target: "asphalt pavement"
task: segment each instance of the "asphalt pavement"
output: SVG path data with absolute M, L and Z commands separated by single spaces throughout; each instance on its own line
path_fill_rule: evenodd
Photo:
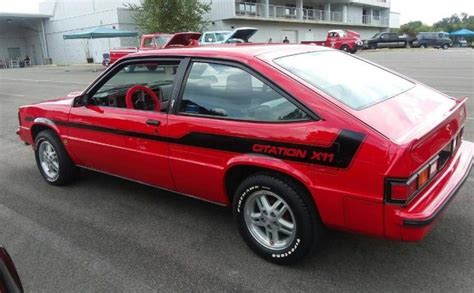
M 315 254 L 295 266 L 279 266 L 268 263 L 251 252 L 241 239 L 233 222 L 230 209 L 221 207 L 98 173 L 85 171 L 75 184 L 65 187 L 54 187 L 45 183 L 37 170 L 31 148 L 22 144 L 15 134 L 17 123 L 17 107 L 62 95 L 82 89 L 101 72 L 93 72 L 89 66 L 75 66 L 63 67 L 49 66 L 23 69 L 0 70 L 0 244 L 7 248 L 14 260 L 27 292 L 68 292 L 233 291 L 291 292 L 310 291 L 343 291 L 360 292 L 391 291 L 474 292 L 474 175 L 471 176 L 426 239 L 417 243 L 401 243 L 341 232 L 329 231 Z M 406 49 L 362 52 L 357 55 L 409 76 L 452 96 L 474 96 L 474 49 L 430 50 Z M 468 118 L 465 128 L 465 138 L 474 142 L 474 103 L 472 99 L 468 102 Z

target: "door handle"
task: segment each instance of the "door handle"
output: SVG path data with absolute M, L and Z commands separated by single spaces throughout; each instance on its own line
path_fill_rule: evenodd
M 148 119 L 146 122 L 147 125 L 154 126 L 158 126 L 160 125 L 160 121 L 152 119 Z

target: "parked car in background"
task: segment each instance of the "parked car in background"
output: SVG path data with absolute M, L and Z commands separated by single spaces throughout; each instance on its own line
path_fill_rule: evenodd
M 414 40 L 411 46 L 414 47 L 426 48 L 429 47 L 447 49 L 451 46 L 452 46 L 453 41 L 449 38 L 449 34 L 445 32 L 420 32 L 417 36 L 415 42 Z
M 293 263 L 306 256 L 321 240 L 321 232 L 327 227 L 401 241 L 417 241 L 423 239 L 469 175 L 473 161 L 474 144 L 463 140 L 463 130 L 466 123 L 466 98 L 453 98 L 386 69 L 331 48 L 303 45 L 260 45 L 232 44 L 232 45 L 144 51 L 121 59 L 89 85 L 82 93 L 20 107 L 18 134 L 21 140 L 32 146 L 39 173 L 49 185 L 65 185 L 77 178 L 79 168 L 91 169 L 233 208 L 234 218 L 240 234 L 249 247 L 265 259 L 280 264 Z M 144 66 L 155 66 L 161 70 L 147 71 Z M 138 69 L 133 72 L 124 70 L 132 65 Z
M 251 37 L 256 33 L 258 29 L 250 27 L 241 27 L 243 28 L 238 28 L 233 31 L 210 31 L 204 32 L 198 42 L 202 45 L 218 44 L 231 43 L 248 43 Z
M 408 41 L 406 37 L 400 36 L 398 34 L 394 33 L 385 32 L 383 33 L 379 33 L 375 34 L 372 38 L 363 42 L 364 48 L 372 49 L 383 48 L 402 48 L 407 47 L 408 43 Z
M 23 293 L 23 288 L 20 279 L 15 266 L 10 256 L 7 251 L 4 247 L 0 246 L 0 293 Z
M 202 33 L 194 32 L 183 32 L 179 33 L 173 34 L 158 33 L 152 34 L 148 34 L 141 36 L 140 41 L 140 45 L 137 49 L 136 47 L 120 48 L 110 50 L 110 54 L 108 56 L 108 63 L 106 58 L 104 57 L 103 65 L 107 66 L 114 63 L 120 58 L 130 54 L 139 52 L 140 51 L 152 50 L 176 47 L 183 47 L 196 46 L 199 44 L 198 40 Z
M 301 44 L 311 44 L 329 47 L 340 50 L 348 52 L 355 53 L 363 47 L 363 43 L 360 38 L 360 34 L 354 31 L 349 30 L 343 31 L 345 30 L 330 30 L 327 34 L 326 40 L 320 41 L 302 41 Z
M 468 43 L 466 39 L 462 37 L 457 37 L 455 38 L 454 38 L 453 42 L 453 46 L 456 47 L 468 47 Z

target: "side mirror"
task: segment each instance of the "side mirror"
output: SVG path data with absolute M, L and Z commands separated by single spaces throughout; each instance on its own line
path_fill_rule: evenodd
M 84 95 L 81 95 L 74 97 L 73 104 L 72 106 L 75 107 L 80 107 L 85 106 L 87 105 L 87 101 L 88 97 L 86 94 L 82 94 Z
M 24 291 L 19 277 L 16 269 L 11 258 L 5 248 L 0 246 L 0 292 L 16 292 L 20 293 Z

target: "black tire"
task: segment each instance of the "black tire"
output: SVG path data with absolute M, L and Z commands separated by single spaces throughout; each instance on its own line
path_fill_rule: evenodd
M 351 51 L 349 46 L 347 45 L 343 45 L 340 47 L 340 51 L 341 50 L 345 52 L 350 52 Z
M 263 258 L 271 262 L 284 265 L 294 263 L 308 255 L 319 241 L 321 234 L 324 230 L 322 223 L 312 201 L 306 193 L 297 185 L 286 179 L 264 173 L 260 173 L 246 178 L 238 187 L 235 192 L 233 199 L 233 214 L 241 236 L 249 247 L 257 254 Z M 287 246 L 276 249 L 271 249 L 264 246 L 251 230 L 247 224 L 245 215 L 253 210 L 254 206 L 252 198 L 256 198 L 261 193 L 266 194 L 276 194 L 282 199 L 287 206 L 287 212 L 284 212 L 281 217 L 290 215 L 295 224 L 294 228 L 293 241 L 288 235 Z M 260 223 L 266 222 L 265 227 L 259 227 L 264 234 L 263 230 L 267 231 L 267 237 L 270 223 L 259 218 Z M 270 240 L 269 246 L 274 244 Z M 266 214 L 262 211 L 260 215 Z
M 449 47 L 449 45 L 447 44 L 443 44 L 441 48 L 444 50 L 447 50 Z
M 426 44 L 422 44 L 421 43 L 420 48 L 424 49 L 427 48 Z
M 35 157 L 38 169 L 43 177 L 48 183 L 53 185 L 60 186 L 66 185 L 72 182 L 77 177 L 78 173 L 78 168 L 74 164 L 69 156 L 60 140 L 56 134 L 53 130 L 45 130 L 40 132 L 37 136 L 35 140 Z M 41 165 L 40 156 L 40 146 L 44 143 L 49 143 L 52 147 L 57 155 L 57 159 L 59 166 L 57 176 L 53 178 L 49 177 Z
M 369 44 L 369 49 L 373 49 L 373 50 L 377 49 L 377 44 Z

